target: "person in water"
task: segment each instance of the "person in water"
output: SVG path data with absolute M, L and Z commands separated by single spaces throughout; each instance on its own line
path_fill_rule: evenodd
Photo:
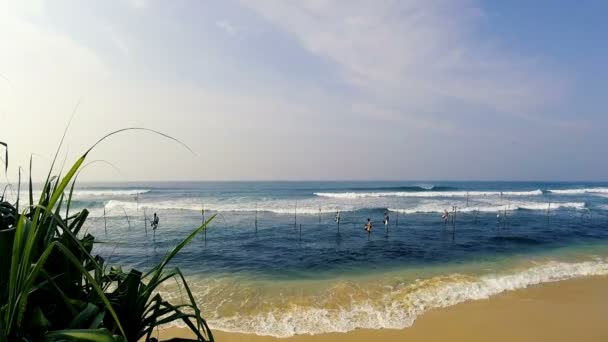
M 444 221 L 444 222 L 446 225 L 449 218 L 449 213 L 446 208 L 445 210 L 444 208 L 444 212 L 443 212 L 442 216 L 441 216 Z
M 385 211 L 384 216 L 384 223 L 385 227 L 389 225 L 389 218 L 388 211 Z
M 338 210 L 336 213 L 335 221 L 338 225 L 340 222 L 340 213 Z
M 151 223 L 151 225 L 154 231 L 158 226 L 159 222 L 159 218 L 155 212 L 153 218 L 153 219 Z
M 369 233 L 371 233 L 372 229 L 373 226 L 370 218 L 368 218 L 367 221 L 368 221 L 366 225 L 365 226 L 365 230 Z

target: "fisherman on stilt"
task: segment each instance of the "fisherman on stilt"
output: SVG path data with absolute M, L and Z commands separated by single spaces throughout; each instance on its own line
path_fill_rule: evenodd
M 444 211 L 441 216 L 441 217 L 444 221 L 444 223 L 446 226 L 449 218 L 449 213 L 446 208 L 445 210 L 444 208 Z
M 151 222 L 151 227 L 152 225 L 153 230 L 156 230 L 159 224 L 159 218 L 156 213 L 154 213 L 153 218 Z
M 383 222 L 385 226 L 386 231 L 388 229 L 389 221 L 389 216 L 388 211 L 385 211 L 384 214 L 384 218 Z

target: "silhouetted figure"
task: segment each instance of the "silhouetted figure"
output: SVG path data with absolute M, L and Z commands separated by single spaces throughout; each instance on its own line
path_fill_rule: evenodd
M 159 218 L 156 213 L 154 213 L 153 218 L 152 222 L 151 220 L 151 225 L 153 229 L 153 231 L 154 229 L 155 231 L 158 226 L 159 222 Z

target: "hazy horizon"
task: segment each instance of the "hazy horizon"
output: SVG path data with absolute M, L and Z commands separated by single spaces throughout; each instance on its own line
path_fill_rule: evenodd
M 81 182 L 210 181 L 400 181 L 405 178 L 423 181 L 533 181 L 600 182 L 608 179 L 607 140 L 608 119 L 604 98 L 608 83 L 608 46 L 604 42 L 608 24 L 604 17 L 608 3 L 594 0 L 581 4 L 546 1 L 497 3 L 489 0 L 346 1 L 319 0 L 303 2 L 267 1 L 196 1 L 168 2 L 141 0 L 83 3 L 71 0 L 23 2 L 0 0 L 0 141 L 8 143 L 10 165 L 7 180 L 16 183 L 18 165 L 27 176 L 30 153 L 34 153 L 34 180 L 45 177 L 59 140 L 75 108 L 76 112 L 57 163 L 68 166 L 103 134 L 125 127 L 145 127 L 169 134 L 193 148 L 195 155 L 173 141 L 144 132 L 130 132 L 111 138 L 93 151 L 88 160 L 107 160 L 117 168 L 101 163 L 87 168 L 80 177 Z

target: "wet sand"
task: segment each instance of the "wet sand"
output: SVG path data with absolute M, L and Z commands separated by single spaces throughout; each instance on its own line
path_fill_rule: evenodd
M 304 335 L 285 338 L 277 338 L 262 336 L 214 331 L 215 341 L 242 342 L 320 342 L 407 341 L 574 341 L 578 342 L 591 341 L 608 341 L 608 276 L 597 276 L 563 281 L 534 286 L 526 289 L 505 292 L 486 300 L 471 301 L 446 308 L 431 310 L 419 317 L 412 327 L 401 330 L 374 330 L 362 329 L 344 333 L 335 333 L 316 335 Z M 161 339 L 190 336 L 187 330 L 178 328 L 170 328 L 158 332 Z

